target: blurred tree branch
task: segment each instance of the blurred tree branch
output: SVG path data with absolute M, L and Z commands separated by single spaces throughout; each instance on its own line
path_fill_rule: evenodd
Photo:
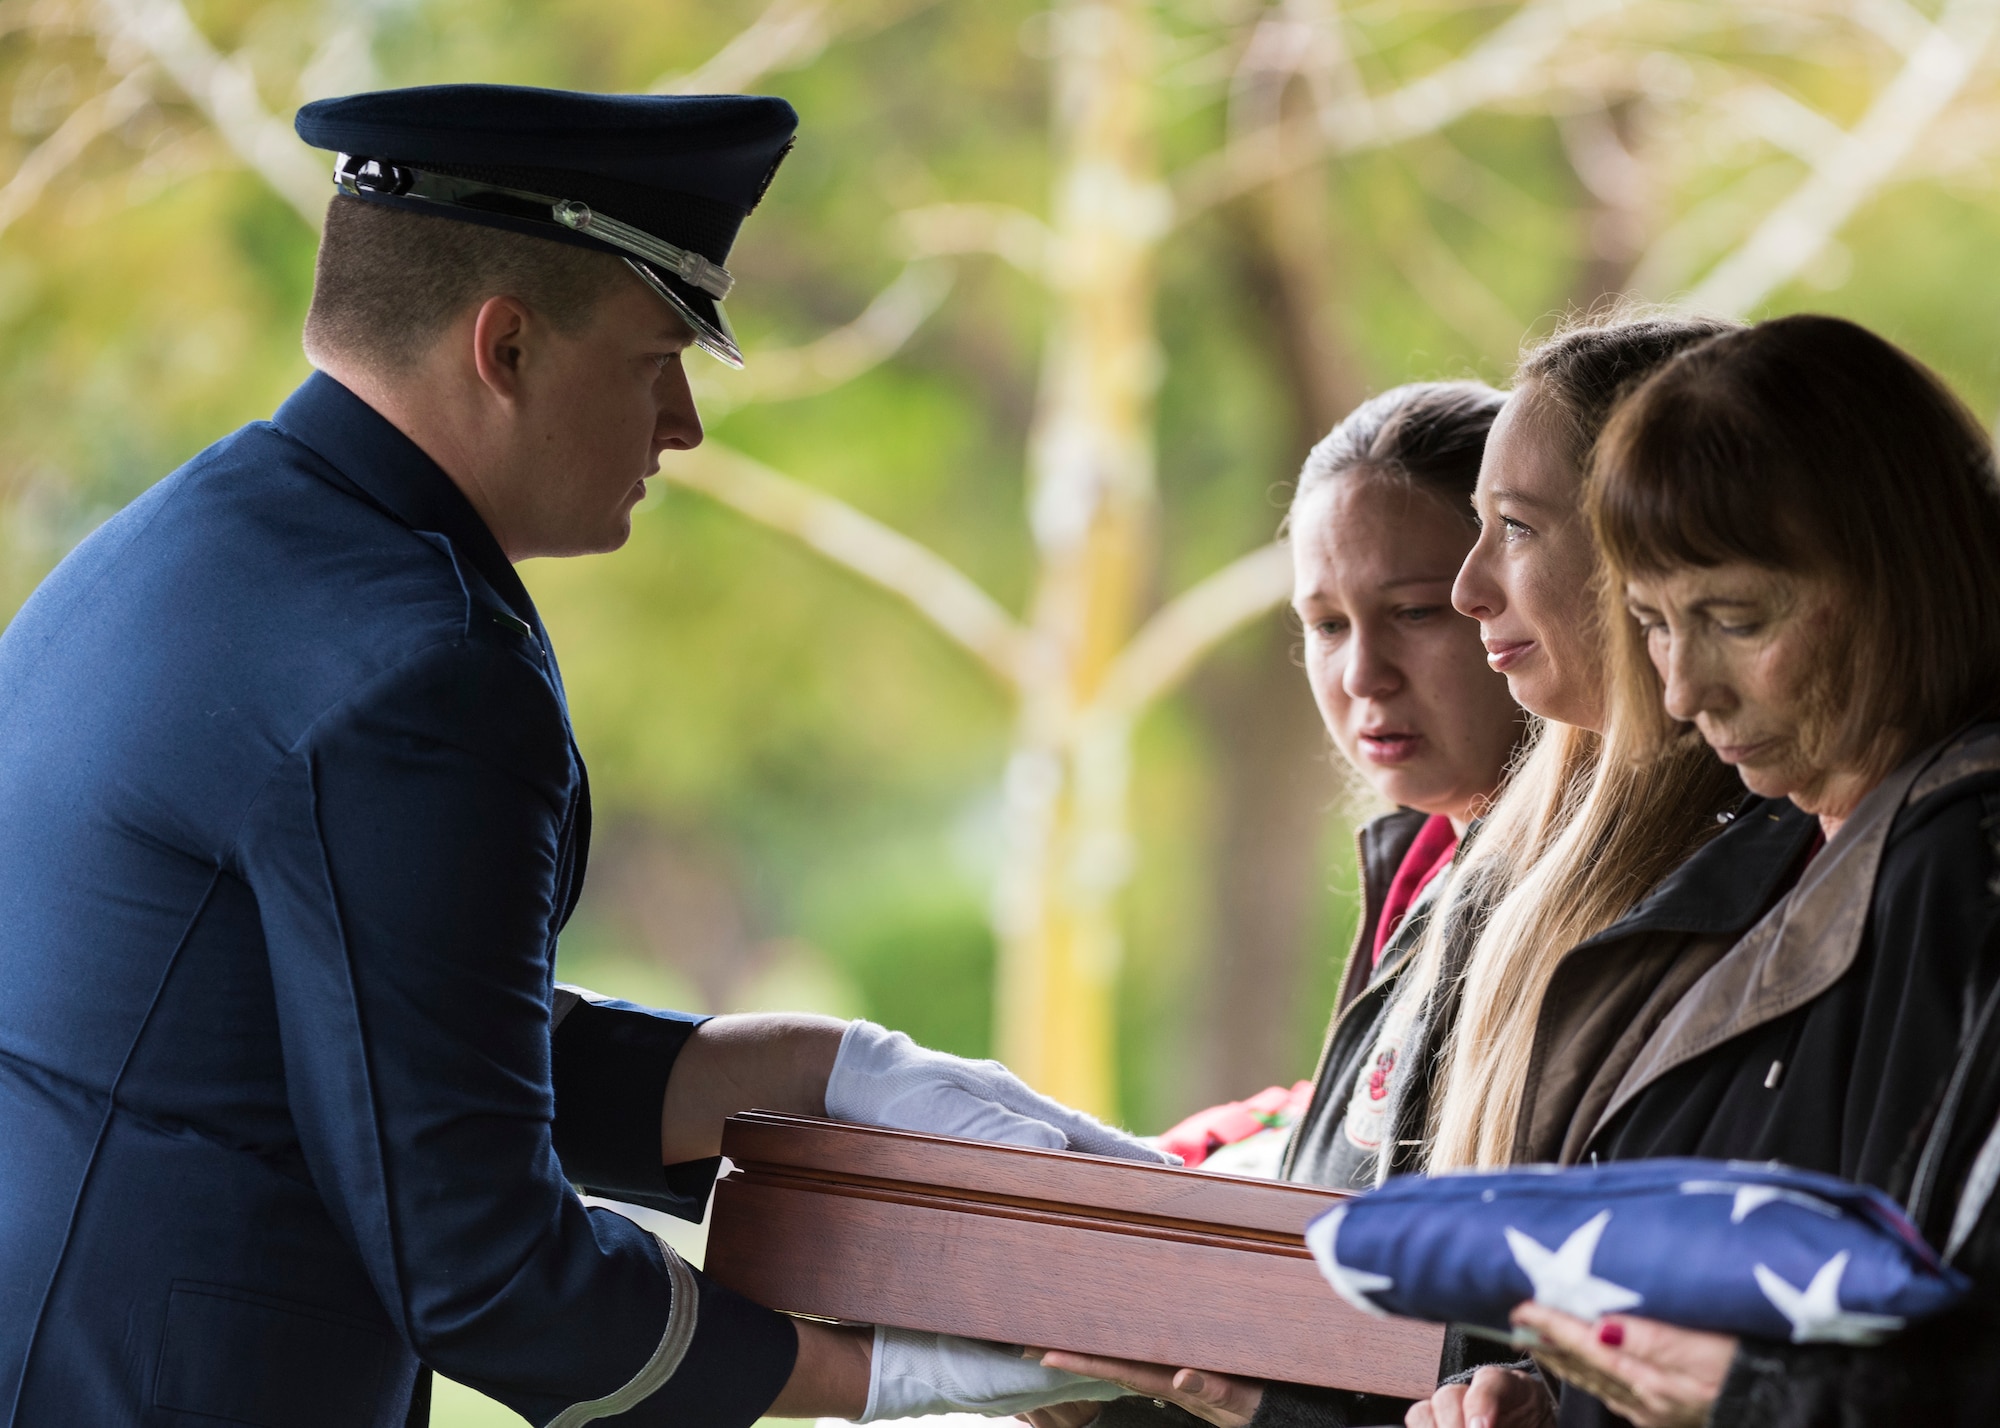
M 703 64 L 685 74 L 663 74 L 650 85 L 651 92 L 685 94 L 750 92 L 769 75 L 808 66 L 841 34 L 875 30 L 895 22 L 937 0 L 879 0 L 871 6 L 848 0 L 774 0 L 764 11 Z
M 909 262 L 854 320 L 803 345 L 787 348 L 759 348 L 754 364 L 718 378 L 705 377 L 697 386 L 704 410 L 719 415 L 747 403 L 793 400 L 826 392 L 857 378 L 898 353 L 939 306 L 954 283 L 955 271 L 949 263 L 919 259 Z
M 1856 22 L 1900 53 L 1908 55 L 1921 44 L 1931 29 L 1930 22 L 1922 13 L 1904 0 L 1849 0 L 1846 9 Z
M 1280 541 L 1248 553 L 1198 582 L 1155 612 L 1118 655 L 1081 719 L 1128 722 L 1136 720 L 1152 703 L 1177 686 L 1208 653 L 1243 625 L 1289 598 L 1293 576 L 1288 543 Z
M 897 218 L 906 250 L 914 257 L 980 254 L 994 255 L 1039 281 L 1050 282 L 1056 279 L 1058 256 L 1053 232 L 1043 220 L 1022 209 L 999 203 L 941 203 L 903 211 Z
M 1422 77 L 1378 96 L 1367 95 L 1343 60 L 1337 69 L 1308 72 L 1325 88 L 1325 99 L 1307 122 L 1276 120 L 1229 142 L 1221 151 L 1195 163 L 1175 181 L 1177 222 L 1322 158 L 1384 147 L 1439 130 L 1472 111 L 1547 86 L 1546 67 L 1578 29 L 1628 7 L 1635 0 L 1531 0 L 1467 53 Z M 1322 46 L 1310 52 L 1345 56 L 1345 46 Z
M 96 139 L 120 126 L 150 100 L 149 70 L 143 66 L 78 105 L 59 126 L 18 164 L 14 173 L 0 189 L 0 234 L 34 206 L 53 179 L 78 160 Z
M 316 231 L 321 224 L 331 191 L 329 175 L 300 144 L 290 127 L 265 108 L 249 66 L 239 58 L 222 56 L 197 27 L 180 0 L 99 0 L 102 33 L 108 42 L 130 41 L 147 53 L 201 111 L 237 156 L 255 171 Z
M 1390 209 L 1406 238 L 1383 244 L 1384 251 L 1397 271 L 1424 300 L 1427 306 L 1485 357 L 1505 361 L 1518 352 L 1525 324 L 1476 273 L 1471 271 L 1425 219 L 1416 204 L 1398 201 Z
M 1733 119 L 1735 125 L 1812 166 L 1824 165 L 1846 143 L 1848 136 L 1841 126 L 1824 114 L 1783 91 L 1763 82 L 1742 85 L 1722 96 L 1716 108 Z
M 1023 679 L 1023 632 L 1018 622 L 975 582 L 929 548 L 831 496 L 777 472 L 742 453 L 710 441 L 662 466 L 661 478 L 703 494 L 768 527 L 792 537 L 838 565 L 904 600 L 941 632 L 969 652 L 1006 687 L 1017 688 Z
M 1627 138 L 1636 104 L 1628 100 L 1589 108 L 1558 119 L 1558 130 L 1566 157 L 1588 200 L 1578 215 L 1585 258 L 1572 291 L 1572 305 L 1587 311 L 1603 297 L 1624 290 L 1652 225 L 1655 191 L 1651 169 L 1636 156 Z
M 76 15 L 76 5 L 65 0 L 0 0 L 0 39 L 17 32 L 26 31 L 46 35 L 65 30 L 85 34 L 92 33 L 94 27 Z
M 819 57 L 834 34 L 835 24 L 828 13 L 836 7 L 828 0 L 774 0 L 756 19 L 699 67 L 684 74 L 663 75 L 650 86 L 652 92 L 690 94 L 746 91 L 770 73 L 801 67 Z
M 1800 185 L 1763 219 L 1747 240 L 1715 266 L 1691 294 L 1690 302 L 1698 308 L 1735 313 L 1748 311 L 1807 266 L 1865 199 L 1889 180 L 1928 127 L 1955 98 L 1992 42 L 2000 8 L 1996 0 L 1952 0 L 1935 24 L 1908 51 L 1902 70 L 1882 89 L 1860 121 L 1823 156 Z

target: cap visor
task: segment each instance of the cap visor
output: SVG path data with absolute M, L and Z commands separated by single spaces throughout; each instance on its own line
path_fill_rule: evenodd
M 670 304 L 694 332 L 697 345 L 730 367 L 741 369 L 744 365 L 743 356 L 720 304 L 707 294 L 659 270 L 643 260 L 627 256 L 623 260 L 649 287 Z

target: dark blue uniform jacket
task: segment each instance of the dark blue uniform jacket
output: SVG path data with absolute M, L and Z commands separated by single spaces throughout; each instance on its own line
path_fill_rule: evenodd
M 535 1423 L 749 1424 L 777 1393 L 796 1354 L 790 1323 L 699 1278 L 629 1219 L 581 1204 L 571 1183 L 698 1218 L 715 1164 L 660 1168 L 659 1102 L 673 1058 L 698 1019 L 573 999 L 552 989 L 556 937 L 581 885 L 590 813 L 557 670 L 536 611 L 495 540 L 439 467 L 333 379 L 316 374 L 277 413 L 212 447 L 110 520 L 58 567 L 0 638 L 0 1424 L 359 1428 L 403 1423 L 421 1361 L 504 1401 Z

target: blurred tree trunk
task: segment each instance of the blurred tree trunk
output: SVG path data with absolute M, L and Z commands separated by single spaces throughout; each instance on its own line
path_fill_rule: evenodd
M 1200 1096 L 1186 1108 L 1244 1097 L 1273 1083 L 1288 1083 L 1311 1072 L 1310 1054 L 1300 1045 L 1301 996 L 1311 984 L 1310 964 L 1345 950 L 1320 944 L 1312 935 L 1314 907 L 1328 881 L 1326 823 L 1340 791 L 1327 759 L 1327 741 L 1301 672 L 1290 656 L 1293 637 L 1275 615 L 1262 622 L 1227 655 L 1212 662 L 1192 684 L 1193 702 L 1215 757 L 1218 794 L 1212 850 L 1214 922 L 1208 934 L 1202 974 Z
M 1583 257 L 1571 296 L 1572 307 L 1583 312 L 1624 292 L 1650 236 L 1652 218 L 1647 174 L 1631 149 L 1638 101 L 1626 98 L 1597 109 L 1566 116 L 1558 123 L 1565 150 L 1582 192 L 1576 209 Z
M 1192 684 L 1193 703 L 1217 759 L 1219 803 L 1214 851 L 1213 921 L 1205 961 L 1205 1030 L 1200 1086 L 1202 1103 L 1234 1098 L 1311 1074 L 1311 1052 L 1299 1044 L 1299 997 L 1311 983 L 1311 962 L 1345 951 L 1313 940 L 1312 910 L 1328 880 L 1326 826 L 1342 786 L 1328 762 L 1329 745 L 1294 650 L 1297 640 L 1287 614 L 1261 619 L 1228 657 L 1212 662 Z M 1309 448 L 1365 395 L 1356 363 L 1334 323 L 1334 286 L 1323 170 L 1314 166 L 1231 208 L 1229 224 L 1242 283 L 1267 334 L 1273 380 L 1291 408 L 1282 479 L 1288 483 Z
M 1121 951 L 1116 902 L 1133 862 L 1126 814 L 1130 721 L 1080 719 L 1136 624 L 1152 572 L 1156 504 L 1152 436 L 1161 358 L 1153 326 L 1156 254 L 1171 217 L 1171 199 L 1158 179 L 1152 107 L 1156 38 L 1149 0 L 1067 0 L 1053 10 L 1051 322 L 1029 459 L 1031 528 L 1039 559 L 1016 740 L 1006 779 L 1006 858 L 996 895 L 996 924 L 1001 937 L 998 1040 L 1003 1058 L 1042 1092 L 1106 1115 L 1113 1111 L 1112 997 Z

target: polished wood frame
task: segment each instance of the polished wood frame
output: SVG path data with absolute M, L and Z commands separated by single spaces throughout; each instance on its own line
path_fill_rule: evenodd
M 833 1320 L 874 1323 L 1405 1397 L 1428 1396 L 1435 1383 L 1443 1331 L 1436 1325 L 1364 1314 L 1345 1303 L 1323 1282 L 1302 1239 L 1306 1223 L 1344 1197 L 1320 1188 L 754 1112 L 727 1121 L 722 1150 L 733 1167 L 716 1186 L 704 1268 L 715 1280 L 775 1309 Z

